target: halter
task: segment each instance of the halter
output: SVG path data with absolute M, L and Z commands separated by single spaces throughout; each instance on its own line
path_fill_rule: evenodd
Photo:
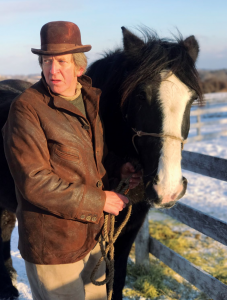
M 145 136 L 151 136 L 159 138 L 169 138 L 180 141 L 181 143 L 181 148 L 183 151 L 184 145 L 186 142 L 186 140 L 184 140 L 175 136 L 169 135 L 160 134 L 154 133 L 148 133 L 141 131 L 137 131 L 136 129 L 132 128 L 132 129 L 135 133 L 132 138 L 132 142 L 135 149 L 138 154 L 138 151 L 135 145 L 134 139 L 137 135 L 138 137 Z

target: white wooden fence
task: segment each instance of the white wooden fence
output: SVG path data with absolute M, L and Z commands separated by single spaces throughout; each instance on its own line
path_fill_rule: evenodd
M 227 105 L 226 107 L 206 108 L 199 108 L 195 110 L 191 111 L 190 116 L 192 117 L 196 117 L 197 121 L 198 122 L 190 124 L 190 129 L 196 129 L 197 133 L 195 137 L 190 137 L 186 140 L 189 142 L 199 141 L 209 139 L 216 138 L 222 135 L 227 135 L 227 130 L 224 129 L 215 132 L 207 133 L 203 133 L 202 134 L 201 129 L 207 126 L 217 125 L 221 126 L 222 125 L 227 124 L 227 118 L 213 121 L 209 121 L 203 122 L 201 120 L 201 116 L 205 114 L 207 115 L 212 114 L 220 114 L 226 112 L 227 112 Z M 227 125 L 226 128 L 227 129 Z
M 188 281 L 213 299 L 216 300 L 223 300 L 227 299 L 227 286 L 198 267 L 190 262 L 149 235 L 148 221 L 148 217 L 147 217 L 136 239 L 136 263 L 141 264 L 149 264 L 149 252 L 162 261 Z M 227 246 L 227 223 L 206 214 L 200 211 L 181 203 L 177 203 L 172 209 L 163 209 L 162 212 L 195 229 L 202 233 Z M 197 153 L 186 151 L 182 151 L 182 168 L 193 172 L 214 178 L 224 181 L 227 181 L 227 160 Z

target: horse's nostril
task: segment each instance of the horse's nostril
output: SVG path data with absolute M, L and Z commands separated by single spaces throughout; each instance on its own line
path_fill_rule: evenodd
M 187 179 L 184 177 L 183 176 L 182 182 L 182 186 L 183 186 L 182 190 L 178 196 L 177 196 L 176 200 L 178 200 L 183 197 L 186 191 L 187 187 Z
M 172 200 L 176 200 L 175 199 L 177 195 L 177 193 L 174 193 L 171 197 Z

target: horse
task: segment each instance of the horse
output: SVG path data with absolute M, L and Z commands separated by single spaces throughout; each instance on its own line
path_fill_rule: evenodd
M 10 252 L 10 242 L 11 234 L 15 225 L 16 219 L 15 213 L 17 205 L 13 178 L 10 173 L 4 153 L 2 134 L 0 137 L 0 176 L 1 180 L 0 187 L 0 299 L 16 299 L 19 295 L 18 291 L 11 282 L 16 280 L 16 271 L 13 267 Z M 20 94 L 27 88 L 31 86 L 31 83 L 20 80 L 4 80 L 0 82 L 0 128 L 2 128 L 6 121 L 11 103 L 14 98 Z
M 122 299 L 122 290 L 124 286 L 126 274 L 127 260 L 131 247 L 150 207 L 157 207 L 164 208 L 173 206 L 185 193 L 187 182 L 181 172 L 181 152 L 184 141 L 188 135 L 190 123 L 190 108 L 193 101 L 198 98 L 202 101 L 202 94 L 195 65 L 199 50 L 199 46 L 194 36 L 184 39 L 180 36 L 174 40 L 161 39 L 154 33 L 146 29 L 142 30 L 144 38 L 140 38 L 122 26 L 124 48 L 106 53 L 103 58 L 93 63 L 88 69 L 86 74 L 92 78 L 94 87 L 102 88 L 102 95 L 100 101 L 100 113 L 105 127 L 105 138 L 108 149 L 112 156 L 112 169 L 126 161 L 131 161 L 137 169 L 141 168 L 143 172 L 143 181 L 137 189 L 130 191 L 129 196 L 133 203 L 131 217 L 115 244 L 115 274 L 113 300 Z M 0 182 L 0 207 L 15 213 L 16 201 L 13 182 L 5 161 L 3 148 L 0 144 L 0 154 L 2 161 L 4 161 L 1 178 L 8 176 L 6 180 Z M 5 121 L 7 116 L 10 104 L 15 96 L 21 93 L 25 87 L 25 82 L 8 81 L 0 83 L 0 102 L 2 106 L 0 119 Z M 11 273 L 5 267 L 0 269 L 0 298 L 14 299 L 17 295 L 17 290 L 13 287 L 11 279 L 14 272 L 11 265 Z M 10 249 L 8 240 L 6 253 L 0 257 L 2 267 L 5 260 L 10 258 Z M 123 210 L 116 219 L 117 227 L 121 223 L 125 216 L 127 210 Z M 8 225 L 2 221 L 1 228 L 3 232 Z M 3 253 L 3 244 L 0 239 L 0 253 Z
M 202 93 L 199 83 L 199 77 L 195 65 L 199 50 L 199 44 L 193 35 L 185 39 L 180 35 L 174 39 L 160 39 L 156 33 L 146 28 L 141 30 L 144 38 L 140 38 L 122 26 L 123 40 L 123 48 L 105 53 L 103 58 L 94 62 L 88 69 L 87 75 L 91 77 L 94 85 L 102 90 L 100 102 L 100 113 L 104 123 L 106 143 L 109 151 L 114 153 L 124 161 L 130 161 L 136 166 L 141 165 L 143 172 L 144 193 L 134 190 L 130 194 L 131 198 L 137 198 L 133 201 L 132 214 L 125 228 L 115 243 L 115 275 L 112 300 L 122 300 L 122 292 L 125 282 L 128 256 L 132 245 L 150 207 L 169 208 L 184 195 L 187 183 L 181 172 L 181 151 L 189 133 L 190 121 L 190 109 L 194 99 L 199 99 L 201 105 L 203 100 Z M 116 218 L 116 228 L 120 225 L 125 217 L 127 211 L 123 210 Z M 116 164 L 117 160 L 113 164 L 113 168 Z

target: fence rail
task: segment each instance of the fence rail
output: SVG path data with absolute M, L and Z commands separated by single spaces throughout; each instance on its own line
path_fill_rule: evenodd
M 162 261 L 171 268 L 191 283 L 198 288 L 203 291 L 213 299 L 218 300 L 223 300 L 227 299 L 227 286 L 218 280 L 202 270 L 198 267 L 191 263 L 187 260 L 155 239 L 150 237 L 149 244 L 149 250 L 151 254 L 152 254 Z
M 221 92 L 219 93 L 214 93 L 204 94 L 204 98 L 206 105 L 210 105 L 217 104 L 227 103 L 227 92 Z M 197 100 L 193 102 L 193 106 L 197 105 L 199 104 Z
M 227 299 L 227 286 L 201 269 L 190 262 L 149 235 L 148 220 L 148 215 L 136 239 L 136 263 L 141 264 L 149 264 L 149 252 L 159 259 L 191 283 L 209 296 L 216 300 L 223 300 Z M 162 212 L 195 229 L 202 233 L 227 246 L 227 223 L 206 214 L 198 210 L 179 202 L 172 209 L 161 209 Z M 227 181 L 227 160 L 197 153 L 186 151 L 182 151 L 182 168 L 186 170 L 224 181 Z
M 199 108 L 195 110 L 191 111 L 190 117 L 196 117 L 196 123 L 192 123 L 190 127 L 190 129 L 197 129 L 196 136 L 188 138 L 188 142 L 191 142 L 205 140 L 214 138 L 218 137 L 222 135 L 227 135 L 227 130 L 220 130 L 216 132 L 208 133 L 203 133 L 202 134 L 201 129 L 206 126 L 217 125 L 222 125 L 227 124 L 227 119 L 226 119 L 211 121 L 202 122 L 201 120 L 201 116 L 205 114 L 209 115 L 210 114 L 218 113 L 218 114 L 222 113 L 227 112 L 227 107 L 218 107 L 214 108 Z

